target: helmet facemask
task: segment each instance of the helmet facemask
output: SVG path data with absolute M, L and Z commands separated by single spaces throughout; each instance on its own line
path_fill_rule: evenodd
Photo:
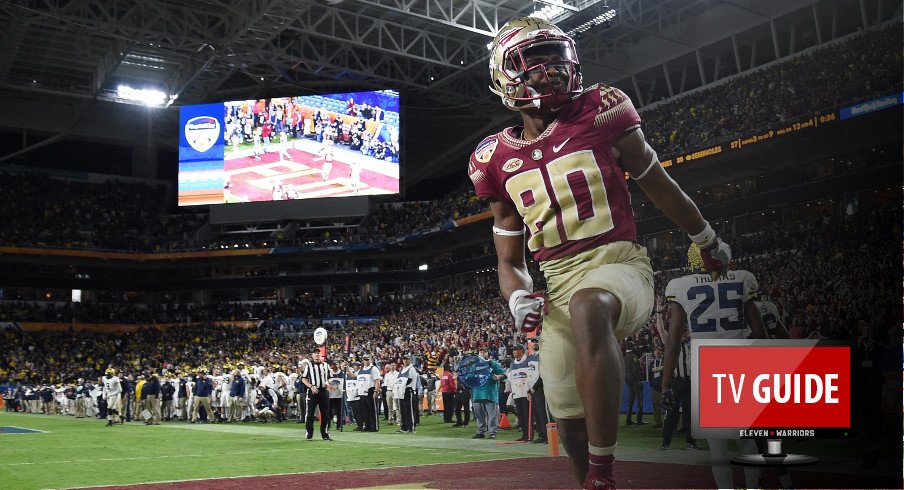
M 490 62 L 491 82 L 490 90 L 500 96 L 505 106 L 513 110 L 536 109 L 544 108 L 552 112 L 559 110 L 574 96 L 582 92 L 580 67 L 573 41 L 555 26 L 539 19 L 527 18 L 514 20 L 501 30 L 494 43 Z

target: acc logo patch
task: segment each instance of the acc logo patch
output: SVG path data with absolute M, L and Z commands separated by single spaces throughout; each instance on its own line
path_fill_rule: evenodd
M 477 161 L 481 163 L 485 163 L 489 162 L 498 144 L 498 140 L 494 138 L 483 141 L 478 147 L 475 151 L 475 157 Z
M 201 153 L 206 152 L 215 145 L 220 134 L 220 126 L 219 122 L 216 118 L 209 116 L 199 116 L 189 119 L 186 123 L 184 129 L 186 140 L 192 148 Z
M 523 160 L 517 158 L 513 158 L 504 163 L 502 170 L 506 172 L 513 172 L 519 169 L 524 164 Z

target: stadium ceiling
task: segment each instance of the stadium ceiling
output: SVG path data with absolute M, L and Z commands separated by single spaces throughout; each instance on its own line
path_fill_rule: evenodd
M 586 80 L 607 81 L 629 92 L 641 106 L 659 98 L 680 93 L 832 39 L 850 29 L 843 25 L 867 26 L 900 11 L 901 0 L 599 0 L 188 0 L 0 0 L 0 86 L 4 90 L 77 98 L 117 100 L 116 87 L 121 84 L 159 90 L 177 98 L 175 105 L 271 96 L 391 88 L 405 92 L 405 103 L 415 114 L 447 109 L 449 117 L 472 120 L 475 131 L 493 127 L 512 117 L 488 94 L 486 73 L 487 45 L 499 27 L 512 18 L 530 14 L 545 6 L 561 6 L 553 20 L 568 29 L 612 8 L 616 18 L 583 34 L 577 41 Z M 409 179 L 426 178 L 437 160 L 423 165 Z M 443 154 L 456 151 L 453 144 Z

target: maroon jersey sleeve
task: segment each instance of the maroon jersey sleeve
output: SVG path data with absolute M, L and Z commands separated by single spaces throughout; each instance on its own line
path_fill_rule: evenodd
M 507 195 L 499 189 L 491 175 L 490 163 L 499 142 L 497 136 L 492 136 L 483 140 L 472 154 L 469 161 L 468 172 L 470 178 L 475 188 L 475 192 L 478 197 L 499 200 L 503 200 L 507 199 Z
M 610 147 L 627 131 L 640 126 L 641 120 L 631 100 L 624 92 L 616 88 L 600 84 L 590 89 L 596 93 L 588 99 L 588 103 L 595 105 L 596 116 L 594 118 L 594 126 L 601 129 L 603 133 L 603 140 L 606 147 Z

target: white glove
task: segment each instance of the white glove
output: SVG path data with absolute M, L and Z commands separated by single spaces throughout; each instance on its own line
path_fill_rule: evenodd
M 528 333 L 537 330 L 538 334 L 542 323 L 542 318 L 543 314 L 548 312 L 548 308 L 547 301 L 543 292 L 530 293 L 524 290 L 517 290 L 509 297 L 509 307 L 515 321 L 515 326 L 523 332 Z

